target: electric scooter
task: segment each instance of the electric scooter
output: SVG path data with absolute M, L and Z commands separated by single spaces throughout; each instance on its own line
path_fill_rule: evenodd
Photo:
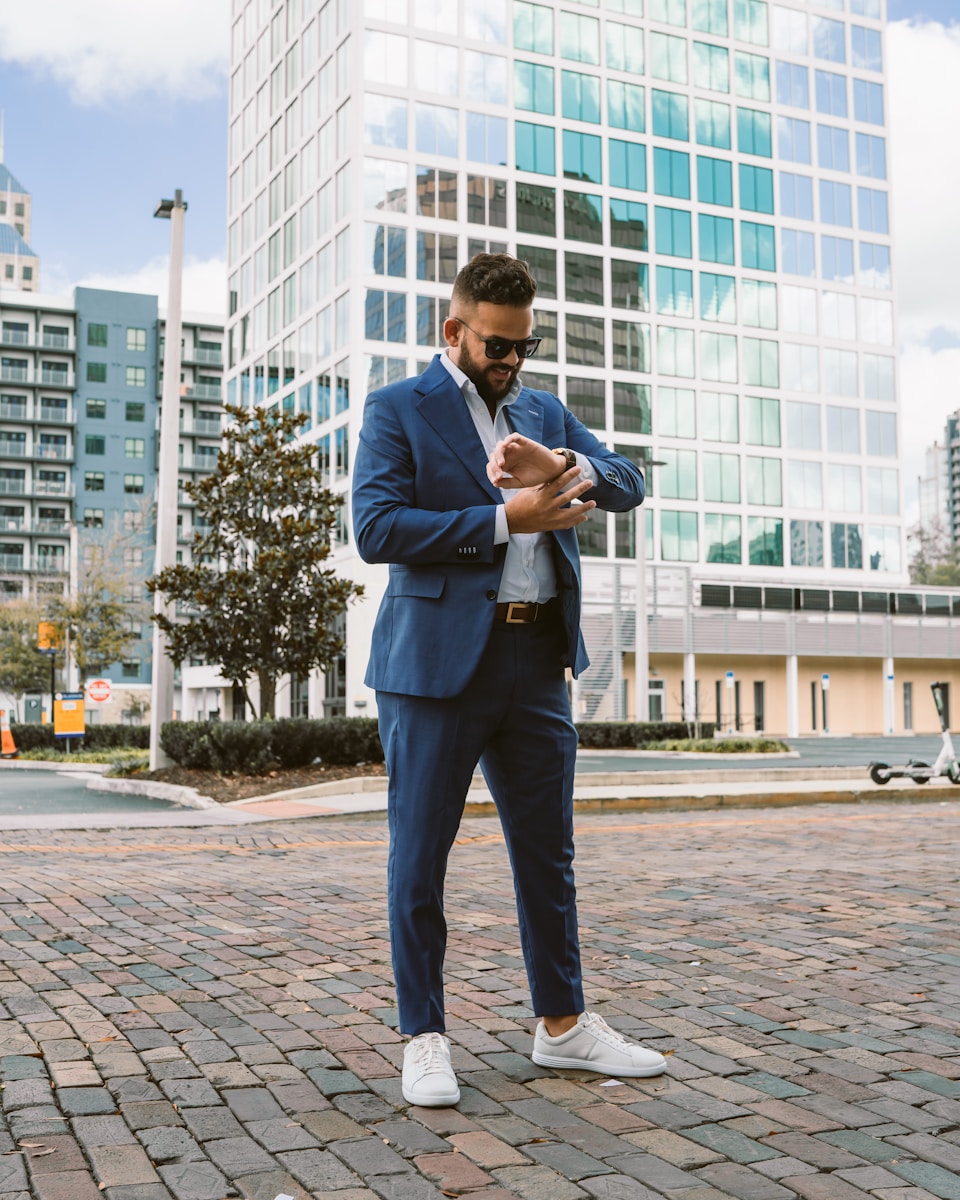
M 911 760 L 905 766 L 899 767 L 877 762 L 870 764 L 869 772 L 872 780 L 877 784 L 885 785 L 893 778 L 910 777 L 916 784 L 924 784 L 932 778 L 947 776 L 953 784 L 960 785 L 960 762 L 957 758 L 945 717 L 943 682 L 931 683 L 931 689 L 940 720 L 942 743 L 940 751 L 933 765 L 917 760 Z

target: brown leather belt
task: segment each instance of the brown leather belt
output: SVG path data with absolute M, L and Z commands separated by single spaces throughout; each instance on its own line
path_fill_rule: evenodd
M 495 619 L 510 624 L 530 624 L 545 620 L 552 616 L 556 610 L 556 597 L 546 602 L 540 603 L 506 602 L 496 604 Z

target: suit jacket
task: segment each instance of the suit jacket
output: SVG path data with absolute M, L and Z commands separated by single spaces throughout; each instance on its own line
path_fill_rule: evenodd
M 487 456 L 461 392 L 437 356 L 421 376 L 379 388 L 367 398 L 353 477 L 353 519 L 357 546 L 363 561 L 390 563 L 389 581 L 375 624 L 365 683 L 376 690 L 438 698 L 458 695 L 472 678 L 491 631 L 506 547 L 494 544 L 495 509 L 504 499 L 486 476 Z M 590 458 L 599 479 L 587 495 L 601 509 L 623 512 L 643 502 L 643 477 L 634 463 L 604 447 L 553 394 L 523 388 L 508 412 L 513 430 L 550 448 L 566 446 Z M 552 534 L 566 640 L 563 664 L 579 674 L 589 663 L 580 631 L 581 579 L 577 531 L 569 528 Z

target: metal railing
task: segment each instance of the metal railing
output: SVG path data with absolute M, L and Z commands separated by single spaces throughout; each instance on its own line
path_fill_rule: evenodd
M 29 330 L 17 330 L 4 326 L 0 332 L 0 343 L 10 345 L 29 346 L 31 342 Z
M 34 456 L 38 458 L 45 459 L 66 460 L 73 457 L 70 447 L 66 445 L 53 445 L 41 443 L 35 447 Z
M 11 382 L 24 383 L 28 382 L 29 371 L 27 366 L 15 366 L 5 365 L 0 367 L 0 381 L 5 382 Z
M 26 458 L 28 454 L 27 446 L 25 441 L 9 441 L 5 439 L 0 439 L 0 458 Z
M 0 478 L 0 495 L 23 495 L 26 491 L 26 479 L 18 479 Z
M 72 411 L 69 405 L 61 407 L 44 405 L 41 402 L 39 420 L 42 422 L 63 424 L 72 423 Z
M 13 420 L 26 420 L 28 416 L 28 407 L 26 402 L 18 404 L 7 401 L 0 401 L 0 419 Z
M 44 331 L 41 336 L 41 344 L 43 348 L 63 350 L 68 350 L 73 349 L 72 338 L 68 335 L 51 333 Z
M 21 555 L 0 554 L 0 571 L 10 573 L 16 572 L 19 573 L 27 569 L 27 560 Z
M 72 375 L 69 371 L 58 371 L 46 369 L 42 369 L 40 373 L 40 382 L 47 385 L 68 388 L 74 388 L 74 381 Z

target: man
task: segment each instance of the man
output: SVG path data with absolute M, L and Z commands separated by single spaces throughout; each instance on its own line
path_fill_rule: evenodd
M 380 732 L 388 765 L 390 842 L 388 884 L 391 943 L 402 1032 L 411 1036 L 404 1053 L 402 1092 L 409 1104 L 443 1106 L 460 1100 L 445 1030 L 442 974 L 446 937 L 442 898 L 446 864 L 478 760 L 497 805 L 514 873 L 520 936 L 538 1025 L 532 1058 L 542 1065 L 628 1076 L 657 1075 L 666 1068 L 662 1055 L 625 1040 L 596 1015 L 584 1013 L 573 875 L 572 797 L 577 735 L 569 712 L 565 667 L 577 674 L 589 664 L 580 632 L 580 569 L 576 529 L 594 509 L 628 511 L 643 502 L 643 477 L 632 462 L 606 449 L 553 395 L 523 387 L 518 372 L 540 343 L 532 334 L 535 285 L 525 264 L 507 255 L 478 254 L 458 275 L 443 332 L 447 345 L 421 376 L 384 387 L 368 396 L 354 474 L 353 509 L 357 546 L 365 561 L 390 563 L 389 581 L 376 622 L 366 682 L 377 691 Z

